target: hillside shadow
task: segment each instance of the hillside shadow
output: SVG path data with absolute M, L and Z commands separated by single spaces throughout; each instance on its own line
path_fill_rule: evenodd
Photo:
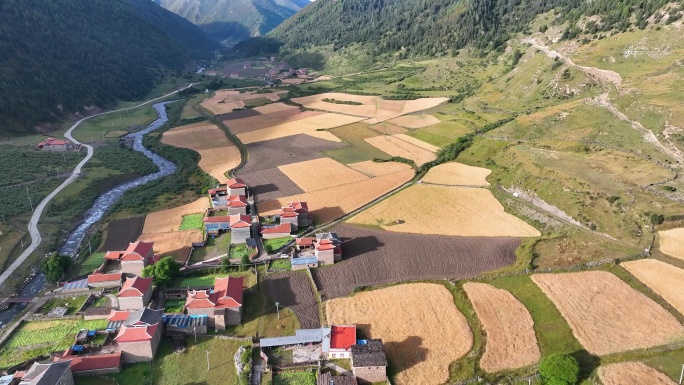
M 384 342 L 385 352 L 411 352 L 408 354 L 402 354 L 402 360 L 388 360 L 388 371 L 395 374 L 410 368 L 422 362 L 426 361 L 428 350 L 422 346 L 423 338 L 416 336 L 411 336 L 400 342 Z
M 200 25 L 200 28 L 213 38 L 219 41 L 229 40 L 232 41 L 238 41 L 248 39 L 251 34 L 247 28 L 237 22 L 226 21 L 222 22 L 217 21 L 206 24 Z
M 591 373 L 599 367 L 601 363 L 600 357 L 594 355 L 583 349 L 572 353 L 571 355 L 577 360 L 580 366 L 580 370 L 579 377 L 577 383 L 581 383 L 586 380 L 590 378 Z

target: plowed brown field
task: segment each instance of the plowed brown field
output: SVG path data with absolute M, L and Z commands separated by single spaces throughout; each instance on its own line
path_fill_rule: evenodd
M 257 170 L 239 173 L 240 176 L 250 188 L 256 202 L 266 201 L 299 194 L 305 192 L 300 188 L 281 171 L 277 168 L 269 168 L 271 169 Z
M 465 278 L 477 276 L 486 271 L 493 270 L 512 264 L 515 260 L 515 251 L 521 242 L 518 238 L 451 237 L 392 233 L 380 230 L 369 229 L 346 224 L 342 224 L 333 228 L 343 240 L 343 260 L 335 265 L 312 270 L 317 287 L 326 298 L 336 298 L 350 294 L 354 288 L 362 286 L 373 286 L 411 280 L 457 278 Z
M 584 272 L 557 274 L 533 274 L 532 279 L 553 302 L 571 327 L 576 338 L 591 354 L 602 355 L 662 345 L 682 338 L 684 329 L 674 316 L 648 297 L 634 289 L 611 273 L 602 271 L 588 271 Z
M 598 367 L 598 375 L 603 385 L 677 385 L 669 377 L 655 369 L 638 362 L 625 362 L 606 365 Z
M 412 170 L 405 170 L 369 179 L 282 198 L 275 200 L 261 202 L 256 205 L 260 215 L 273 215 L 288 202 L 299 201 L 307 201 L 310 211 L 314 218 L 317 226 L 339 218 L 353 211 L 395 189 L 411 179 L 414 174 Z
M 414 129 L 421 128 L 436 124 L 441 122 L 439 119 L 431 115 L 425 114 L 418 115 L 407 115 L 392 119 L 387 122 L 403 127 Z
M 274 302 L 279 302 L 279 305 L 291 309 L 296 315 L 302 328 L 321 328 L 319 315 L 319 311 L 312 285 L 310 280 L 304 271 L 293 272 L 270 275 L 262 282 L 267 296 Z
M 332 300 L 327 302 L 326 307 L 328 322 L 332 324 L 356 324 L 369 338 L 382 338 L 388 360 L 397 373 L 396 384 L 408 384 L 435 385 L 447 382 L 449 375 L 449 364 L 463 357 L 471 349 L 473 341 L 472 334 L 467 321 L 455 306 L 451 293 L 443 285 L 419 283 L 395 286 L 357 294 L 352 297 Z
M 621 265 L 639 280 L 664 299 L 682 314 L 684 314 L 684 270 L 664 262 L 652 259 L 644 259 L 621 263 Z
M 256 170 L 275 168 L 279 166 L 323 157 L 322 152 L 341 148 L 346 146 L 345 144 L 333 142 L 302 134 L 293 136 L 271 140 L 248 144 L 246 147 L 249 155 L 248 160 L 244 167 L 239 170 L 240 177 L 245 177 L 247 173 Z
M 209 199 L 207 197 L 203 197 L 191 203 L 181 206 L 148 214 L 146 218 L 142 233 L 147 234 L 173 232 L 177 232 L 181 224 L 183 216 L 190 214 L 203 213 L 210 207 Z
M 125 250 L 128 246 L 130 242 L 135 242 L 141 234 L 145 218 L 144 216 L 114 220 L 109 223 L 107 227 L 106 239 L 100 250 L 105 251 L 110 251 Z
M 489 182 L 485 179 L 492 171 L 488 169 L 484 168 L 470 166 L 460 163 L 452 162 L 439 165 L 430 169 L 422 180 L 425 183 L 456 186 L 490 186 Z
M 367 176 L 329 158 L 320 158 L 302 162 L 294 163 L 278 167 L 283 173 L 304 191 L 307 192 L 334 187 L 339 185 L 368 180 Z
M 362 118 L 344 115 L 326 113 L 318 115 L 312 116 L 292 122 L 288 122 L 257 130 L 242 133 L 236 136 L 245 144 L 286 137 L 301 134 L 306 134 L 316 138 L 324 139 L 334 142 L 341 142 L 341 140 L 334 135 L 324 130 L 330 128 L 346 125 L 362 120 Z M 318 130 L 323 128 L 323 132 Z
M 480 361 L 480 368 L 490 373 L 533 365 L 540 360 L 540 350 L 538 346 L 533 321 L 529 312 L 522 303 L 509 292 L 483 283 L 475 283 L 469 282 L 463 286 L 468 296 L 486 333 L 485 351 Z
M 505 212 L 503 207 L 488 189 L 450 187 L 422 184 L 411 186 L 350 219 L 349 223 L 372 225 L 379 225 L 387 231 L 423 234 L 434 234 L 456 236 L 530 237 L 541 236 L 540 232 L 525 222 L 512 215 Z
M 684 259 L 684 228 L 676 228 L 671 230 L 663 231 L 659 231 L 660 245 L 660 250 L 664 253 L 673 257 L 681 259 Z
M 365 141 L 382 151 L 391 155 L 405 158 L 413 160 L 418 166 L 436 159 L 436 155 L 432 152 L 396 137 L 384 135 L 365 139 Z
M 259 98 L 265 98 L 271 101 L 276 101 L 280 99 L 280 97 L 277 93 L 259 94 L 248 92 L 240 93 L 239 91 L 227 90 L 216 91 L 215 96 L 200 103 L 202 106 L 216 115 L 232 112 L 236 108 L 244 108 L 244 100 Z

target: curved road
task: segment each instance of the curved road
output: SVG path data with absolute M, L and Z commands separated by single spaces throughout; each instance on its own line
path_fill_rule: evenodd
M 96 117 L 113 113 L 134 109 L 150 103 L 170 96 L 181 90 L 191 87 L 193 83 L 185 87 L 167 94 L 144 102 L 138 105 L 126 108 L 101 113 L 83 118 L 75 123 L 63 135 L 74 143 L 83 145 L 87 150 L 87 155 L 74 169 L 69 177 L 60 185 L 41 201 L 35 210 L 29 222 L 28 227 L 29 233 L 31 237 L 31 243 L 13 263 L 4 271 L 0 275 L 0 285 L 4 284 L 8 277 L 12 275 L 17 268 L 23 264 L 30 254 L 34 252 L 43 240 L 37 226 L 44 209 L 53 198 L 66 187 L 77 179 L 80 174 L 82 167 L 93 157 L 93 147 L 80 142 L 72 136 L 72 132 L 76 128 L 84 121 Z

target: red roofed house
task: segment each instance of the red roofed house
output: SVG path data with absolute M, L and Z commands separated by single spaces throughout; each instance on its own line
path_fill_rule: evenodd
M 144 267 L 151 263 L 154 263 L 155 259 L 153 252 L 153 242 L 146 243 L 148 242 L 136 241 L 138 242 L 131 243 L 125 251 L 110 251 L 106 253 L 105 258 L 107 260 L 120 262 L 121 266 L 121 272 L 125 274 L 141 276 Z
M 239 178 L 234 178 L 225 183 L 228 190 L 228 195 L 247 195 L 247 186 L 243 180 Z
M 246 198 L 246 196 L 242 195 L 232 195 L 228 197 L 225 206 L 228 211 L 229 215 L 247 215 L 247 210 L 248 204 Z
M 265 228 L 261 230 L 262 236 L 265 239 L 272 239 L 285 237 L 289 237 L 291 232 L 291 225 L 288 223 L 282 223 L 275 226 Z
M 152 361 L 160 340 L 162 332 L 161 322 L 156 324 L 145 326 L 122 326 L 114 339 L 117 343 L 122 353 L 123 362 L 129 363 L 140 362 L 148 362 Z
M 288 222 L 286 223 L 291 223 L 293 227 L 293 231 L 297 231 L 298 228 L 311 226 L 313 222 L 313 218 L 309 213 L 308 205 L 307 202 L 289 202 L 287 206 L 282 208 L 279 214 L 281 219 L 281 223 Z M 296 214 L 296 218 L 292 213 Z
M 144 278 L 137 276 L 126 280 L 118 294 L 119 310 L 134 310 L 146 307 L 150 300 L 153 292 L 152 283 L 153 278 Z
M 118 352 L 105 354 L 81 355 L 74 355 L 72 349 L 68 348 L 61 357 L 55 357 L 53 361 L 62 361 L 71 360 L 71 372 L 77 376 L 84 376 L 99 375 L 113 373 L 118 373 L 120 370 L 122 353 Z
M 71 142 L 67 140 L 63 140 L 50 137 L 45 140 L 41 142 L 37 145 L 38 149 L 49 151 L 66 151 L 68 148 Z
M 230 215 L 231 244 L 243 244 L 247 242 L 246 240 L 251 237 L 251 217 L 248 215 Z
M 100 273 L 96 271 L 96 272 L 88 276 L 87 281 L 88 286 L 98 288 L 107 288 L 120 287 L 122 282 L 122 273 Z
M 332 359 L 338 358 L 351 359 L 351 346 L 356 344 L 356 325 L 332 325 L 330 347 L 328 353 L 328 358 Z
M 243 277 L 227 277 L 223 278 L 216 278 L 215 285 L 213 290 L 189 290 L 184 308 L 187 315 L 208 315 L 208 326 L 213 327 L 218 330 L 224 330 L 227 325 L 238 325 L 241 323 L 243 299 Z

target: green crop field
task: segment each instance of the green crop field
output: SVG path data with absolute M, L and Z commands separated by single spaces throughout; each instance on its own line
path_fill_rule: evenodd
M 188 230 L 203 229 L 203 222 L 204 214 L 199 213 L 197 214 L 191 214 L 183 216 L 181 224 L 179 230 L 183 231 L 184 230 Z
M 282 372 L 278 374 L 273 376 L 273 385 L 316 385 L 316 374 L 314 371 L 298 372 L 293 372 Z
M 263 242 L 264 250 L 268 253 L 270 253 L 282 247 L 293 240 L 293 238 L 291 237 L 280 237 L 282 238 L 268 239 L 264 239 Z
M 369 125 L 364 123 L 355 123 L 327 130 L 349 145 L 350 146 L 344 148 L 328 151 L 323 154 L 341 163 L 346 164 L 355 163 L 370 160 L 374 158 L 390 158 L 390 155 L 378 149 L 365 141 L 366 138 L 375 137 L 381 135 L 380 133 L 371 129 Z
M 235 277 L 244 277 L 244 287 L 251 287 L 256 283 L 254 274 L 249 271 L 245 271 L 241 272 L 221 273 L 208 272 L 207 274 L 184 277 L 178 280 L 172 287 L 186 287 L 209 286 L 213 286 L 216 278 L 220 278 L 228 276 Z

